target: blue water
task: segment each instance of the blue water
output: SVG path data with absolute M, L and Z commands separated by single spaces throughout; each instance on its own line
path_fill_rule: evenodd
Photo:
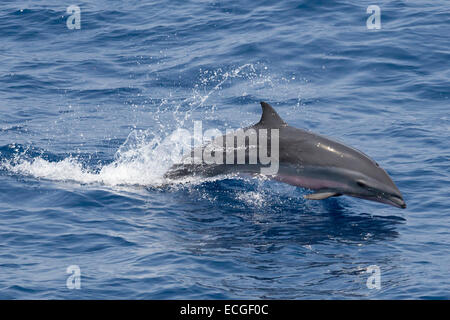
M 371 299 L 450 298 L 450 82 L 450 1 L 235 1 L 231 0 L 135 1 L 81 1 L 67 4 L 57 0 L 35 1 L 2 1 L 0 14 L 0 298 L 5 299 L 165 299 L 196 298 Z M 389 172 L 403 194 L 409 208 L 404 210 L 347 196 L 320 201 L 305 201 L 302 196 L 309 191 L 276 182 L 258 179 L 225 177 L 168 185 L 162 176 L 171 165 L 171 153 L 179 147 L 179 129 L 192 130 L 193 121 L 203 120 L 203 128 L 234 129 L 257 122 L 260 116 L 259 100 L 271 103 L 289 124 L 336 138 L 367 153 Z M 374 3 L 381 7 L 381 30 L 368 30 L 366 8 Z M 68 29 L 66 8 L 73 3 L 81 8 L 81 29 Z M 76 264 L 81 272 L 81 289 L 68 289 L 66 268 Z M 379 266 L 381 289 L 368 289 L 369 265 Z

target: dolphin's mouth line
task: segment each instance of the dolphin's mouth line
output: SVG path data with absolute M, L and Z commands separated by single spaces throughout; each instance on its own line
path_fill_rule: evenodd
M 404 209 L 406 208 L 406 204 L 402 197 L 392 194 L 380 193 L 375 197 L 377 201 L 391 205 L 395 206 L 396 207 Z
M 359 194 L 354 194 L 352 193 L 347 195 L 351 196 L 368 200 L 370 200 L 383 203 L 394 206 L 395 207 L 404 209 L 406 208 L 406 204 L 402 197 L 396 196 L 398 195 L 383 193 L 384 192 L 380 192 L 372 196 L 366 196 Z
M 406 204 L 404 200 L 402 198 L 395 195 L 391 195 L 385 199 L 389 200 L 388 201 L 397 207 L 404 209 L 406 208 Z

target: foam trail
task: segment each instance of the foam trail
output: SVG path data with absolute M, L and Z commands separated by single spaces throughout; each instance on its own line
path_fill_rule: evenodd
M 181 159 L 182 151 L 188 146 L 182 145 L 182 131 L 176 131 L 162 141 L 157 136 L 148 140 L 148 132 L 140 133 L 133 131 L 122 146 L 117 152 L 114 161 L 96 170 L 85 166 L 81 161 L 71 156 L 60 161 L 49 161 L 39 157 L 29 160 L 21 158 L 21 155 L 17 155 L 14 160 L 2 162 L 1 167 L 13 173 L 57 181 L 72 181 L 80 183 L 98 183 L 110 186 L 125 185 L 160 186 L 167 183 L 163 176 L 170 166 Z

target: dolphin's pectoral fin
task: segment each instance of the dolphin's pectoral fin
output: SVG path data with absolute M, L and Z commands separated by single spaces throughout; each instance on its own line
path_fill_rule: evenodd
M 341 196 L 342 194 L 334 192 L 316 192 L 318 193 L 309 194 L 304 196 L 304 198 L 311 200 L 321 200 L 337 196 Z

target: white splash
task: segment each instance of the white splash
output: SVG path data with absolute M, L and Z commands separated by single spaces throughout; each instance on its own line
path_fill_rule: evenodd
M 96 183 L 112 186 L 125 185 L 160 186 L 167 183 L 164 178 L 164 174 L 172 164 L 178 161 L 182 155 L 181 151 L 183 147 L 181 143 L 184 139 L 180 136 L 180 132 L 176 131 L 162 141 L 158 137 L 148 138 L 148 132 L 141 132 L 133 131 L 117 152 L 114 161 L 97 169 L 88 168 L 79 160 L 73 157 L 69 157 L 59 161 L 49 161 L 40 157 L 29 160 L 21 158 L 20 154 L 10 161 L 4 161 L 0 166 L 13 173 L 57 181 L 70 181 L 89 184 Z
M 265 194 L 260 191 L 257 192 L 254 191 L 250 192 L 242 192 L 237 195 L 237 200 L 238 200 L 250 206 L 261 208 L 266 204 L 266 201 Z

